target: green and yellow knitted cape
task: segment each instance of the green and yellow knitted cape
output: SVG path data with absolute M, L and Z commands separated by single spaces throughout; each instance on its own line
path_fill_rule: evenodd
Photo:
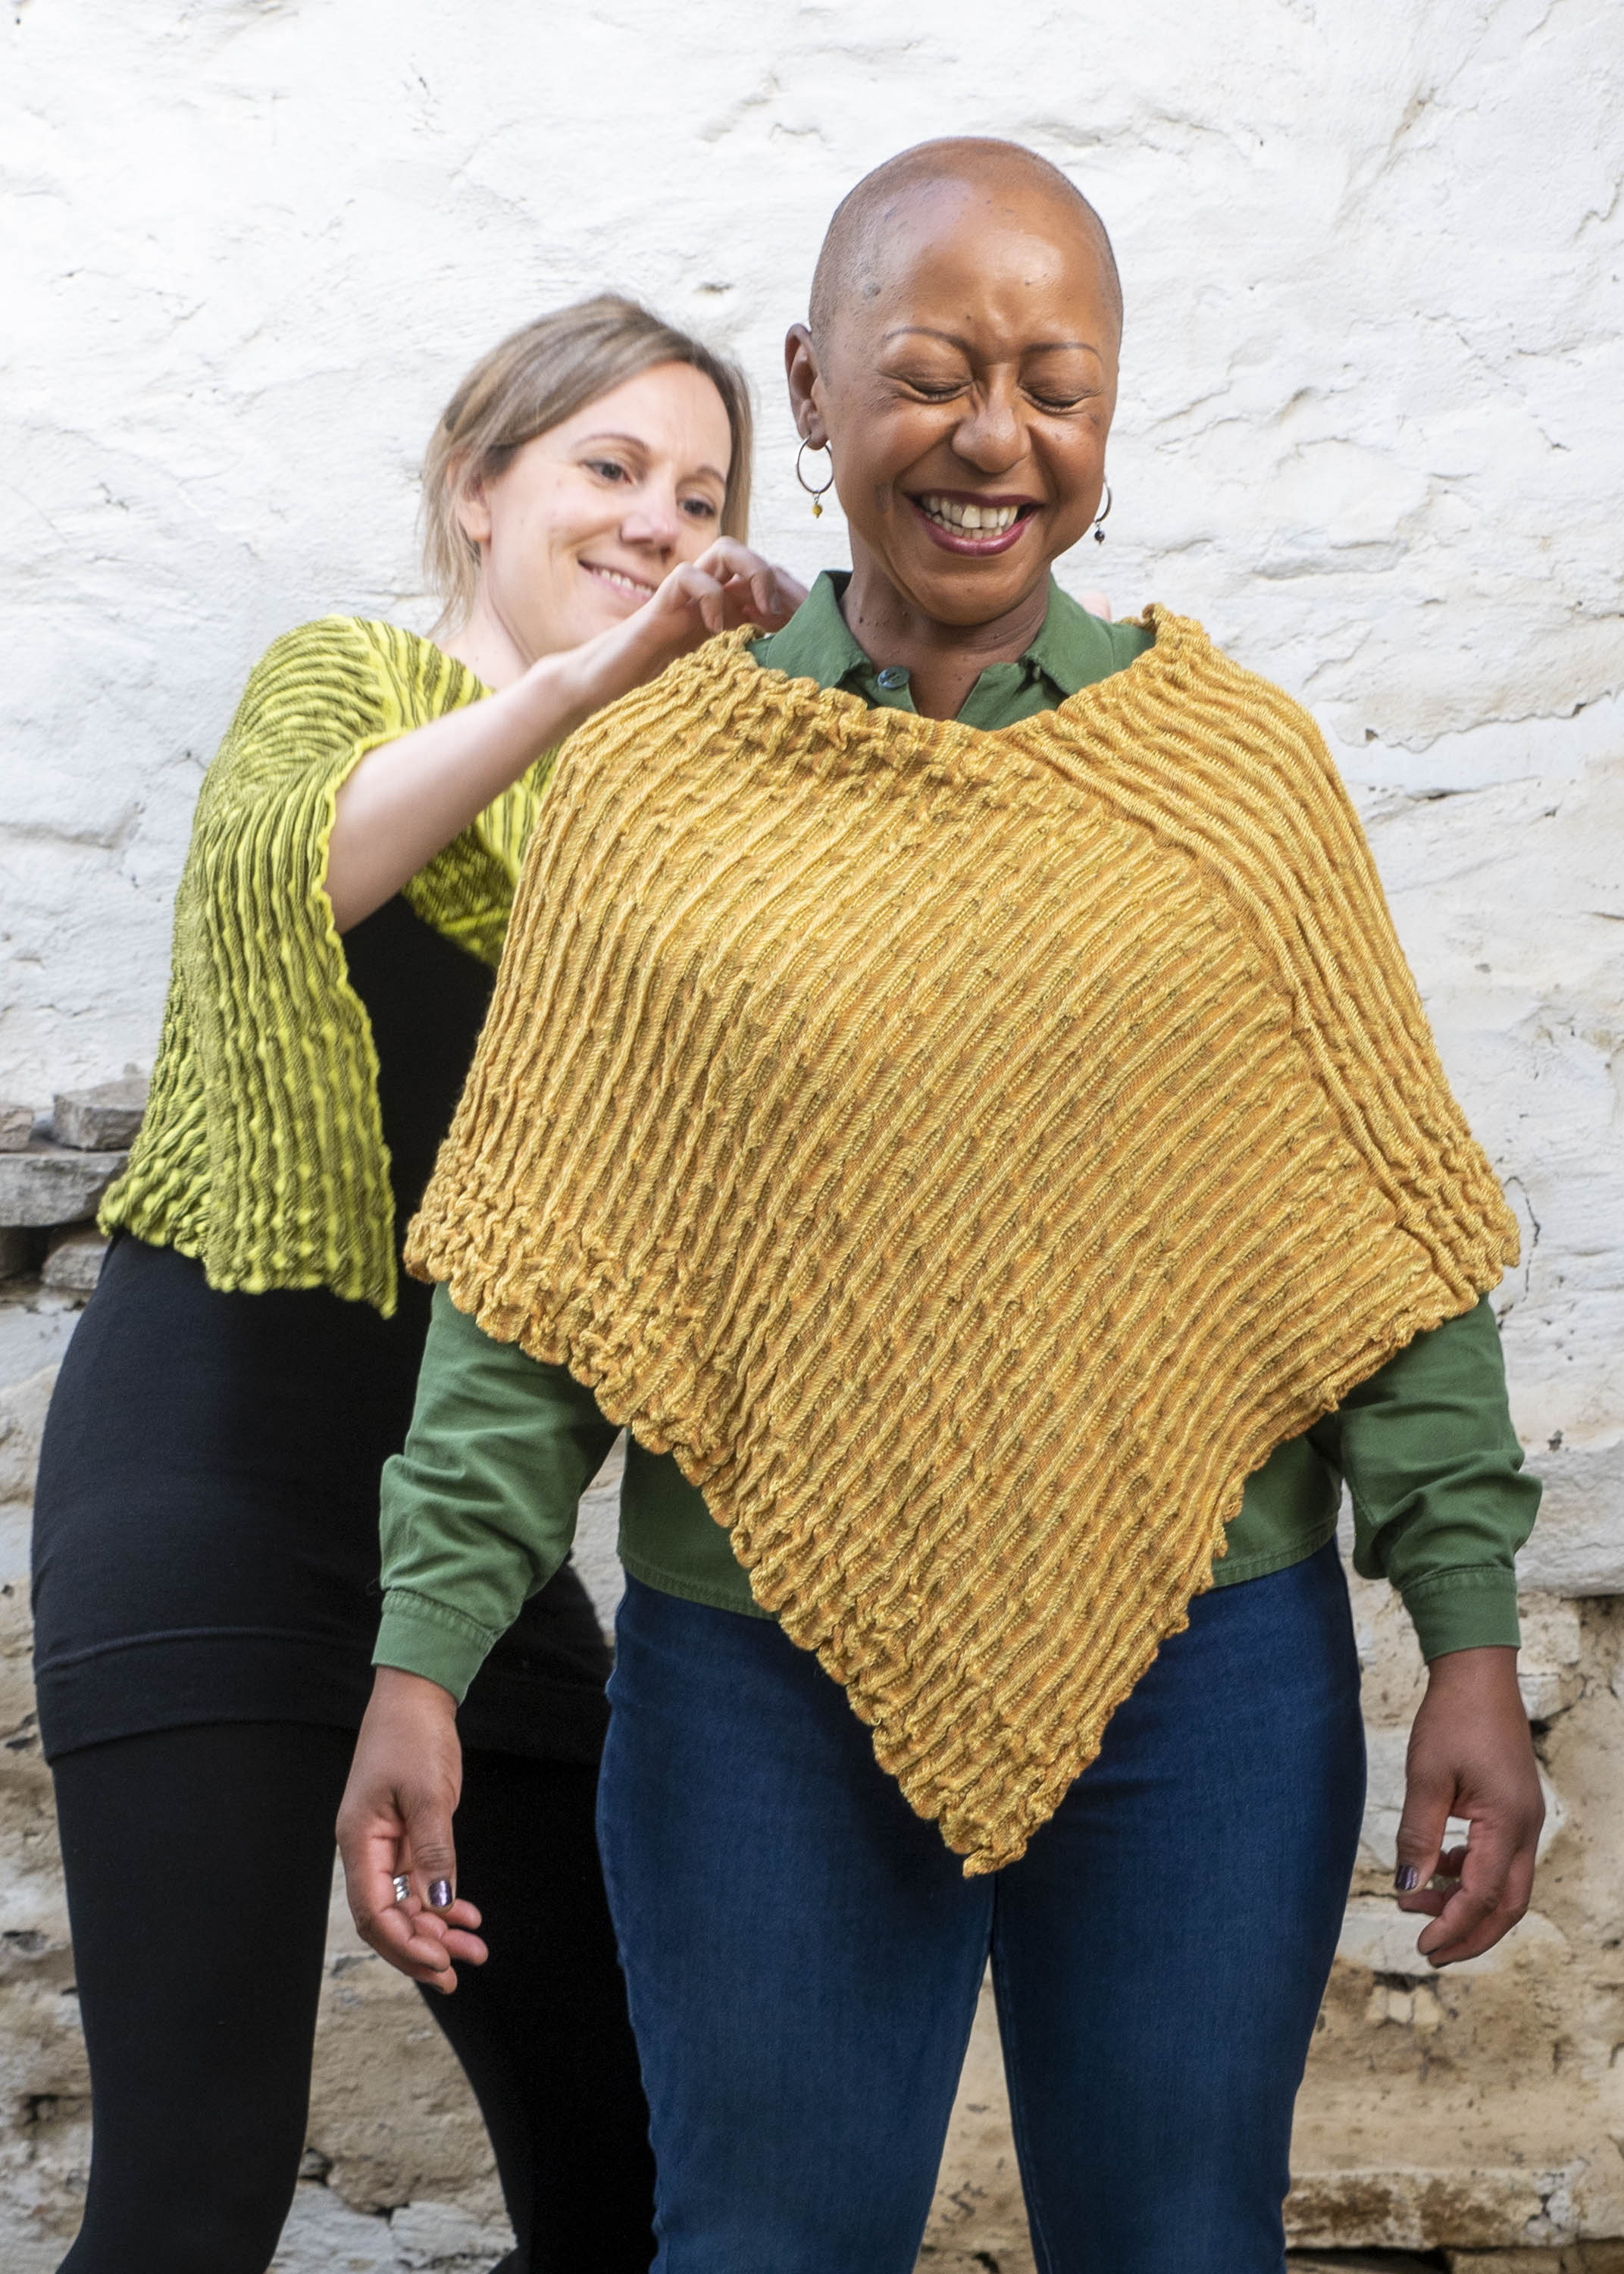
M 1227 660 L 1194 624 L 1155 609 L 1154 647 L 1055 711 L 994 734 L 882 708 L 756 666 L 735 639 L 715 642 L 588 724 L 566 747 L 522 880 L 493 1004 L 463 1098 L 405 1253 L 490 1334 L 569 1368 L 650 1449 L 670 1449 L 730 1536 L 759 1602 L 842 1683 L 908 1800 L 979 1872 L 1012 1861 L 1097 1751 L 1106 1722 L 1205 1585 L 1248 1475 L 1418 1332 L 1470 1307 L 1516 1254 L 1515 1223 L 1447 1088 L 1357 822 L 1312 722 L 1282 692 Z
M 429 642 L 385 623 L 331 616 L 277 639 L 257 666 L 200 792 L 188 857 L 177 895 L 171 978 L 147 1111 L 127 1170 L 103 1201 L 101 1224 L 200 1260 L 211 1286 L 248 1291 L 323 1285 L 392 1314 L 396 1294 L 395 1230 L 370 1023 L 349 976 L 324 885 L 336 791 L 366 752 L 487 692 L 474 675 Z M 482 961 L 497 962 L 522 855 L 552 763 L 549 755 L 406 885 L 405 895 L 418 915 Z

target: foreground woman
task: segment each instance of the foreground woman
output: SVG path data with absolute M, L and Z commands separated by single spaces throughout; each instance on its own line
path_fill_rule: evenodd
M 751 442 L 747 393 L 738 372 L 631 303 L 606 297 L 542 319 L 485 358 L 450 403 L 425 465 L 427 557 L 454 629 L 439 644 L 385 624 L 335 616 L 288 635 L 259 664 L 204 788 L 177 907 L 174 977 L 146 1126 L 102 1219 L 116 1237 L 53 1398 L 36 1498 L 35 1608 L 41 1726 L 54 1772 L 94 2097 L 94 2161 L 73 2274 L 262 2274 L 289 2205 L 303 2145 L 338 1799 L 366 1693 L 377 1609 L 377 1473 L 404 1435 L 428 1313 L 426 1290 L 396 1279 L 397 1241 L 432 1165 L 484 1015 L 521 854 L 546 783 L 545 753 L 585 717 L 726 623 L 780 623 L 798 598 L 744 548 Z M 464 1818 L 502 1959 L 437 2015 L 479 2095 L 517 2240 L 508 2270 L 642 2269 L 652 2255 L 646 2122 L 596 1856 L 592 1815 L 609 1658 L 585 1592 L 567 1565 L 536 1595 L 480 1676 L 466 1707 Z
M 1541 1801 L 1515 1680 L 1515 1551 L 1532 1520 L 1487 1296 L 1516 1248 L 1513 1219 L 1445 1084 L 1360 832 L 1312 721 L 1166 610 L 1115 627 L 1085 617 L 1049 577 L 1100 511 L 1121 322 L 1115 266 L 1099 222 L 1061 175 L 1008 145 L 926 145 L 865 181 L 836 216 L 788 366 L 801 433 L 833 461 L 854 563 L 764 642 L 718 641 L 581 734 L 564 757 L 470 1084 L 407 1253 L 439 1286 L 411 1435 L 387 1477 L 381 1666 L 340 1824 L 353 1906 L 377 1947 L 423 1973 L 483 1955 L 470 1909 L 453 1898 L 456 1701 L 491 1643 L 565 1553 L 578 1495 L 619 1421 L 632 1428 L 621 1517 L 628 1572 L 599 1805 L 605 1865 L 651 2112 L 664 2274 L 908 2274 L 917 2252 L 978 1987 L 990 1954 L 1036 2258 L 1047 2274 L 1282 2274 L 1291 2108 L 1348 1893 L 1364 1796 L 1357 1665 L 1334 1532 L 1341 1480 L 1351 1486 L 1360 1564 L 1401 1586 L 1432 1670 L 1411 1748 L 1399 1886 L 1435 1964 L 1486 1949 L 1527 1904 Z M 388 1910 L 389 1875 L 408 1847 L 435 1914 Z M 1472 1822 L 1464 1856 L 1440 1856 L 1451 1811 Z

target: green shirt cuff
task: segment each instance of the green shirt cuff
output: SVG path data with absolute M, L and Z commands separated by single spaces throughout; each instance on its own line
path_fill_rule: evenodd
M 1501 1565 L 1450 1569 L 1417 1581 L 1403 1590 L 1403 1599 L 1417 1633 L 1424 1659 L 1429 1661 L 1446 1653 L 1482 1646 L 1518 1646 L 1520 1642 L 1515 1570 Z
M 385 1594 L 382 1617 L 372 1663 L 416 1674 L 443 1686 L 461 1704 L 497 1637 L 451 1608 L 405 1588 L 391 1588 Z

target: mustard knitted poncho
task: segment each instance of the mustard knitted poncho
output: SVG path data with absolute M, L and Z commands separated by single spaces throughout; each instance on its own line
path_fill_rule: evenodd
M 1515 1224 L 1447 1088 L 1357 823 L 1313 723 L 1281 691 L 1229 662 L 1192 622 L 1152 610 L 1156 644 L 1129 667 L 1040 716 L 993 734 L 882 708 L 756 666 L 735 637 L 713 643 L 595 719 L 568 745 L 522 878 L 489 1023 L 406 1255 L 492 1335 L 569 1368 L 650 1449 L 670 1449 L 730 1536 L 758 1601 L 846 1687 L 882 1765 L 975 1872 L 1011 1862 L 1098 1750 L 1104 1725 L 1205 1584 L 1248 1474 L 1418 1332 L 1470 1307 L 1516 1255 Z

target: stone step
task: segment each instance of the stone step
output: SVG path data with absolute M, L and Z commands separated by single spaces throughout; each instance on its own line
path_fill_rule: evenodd
M 127 1148 L 133 1141 L 144 1114 L 148 1093 L 146 1079 L 132 1075 L 78 1090 L 56 1095 L 50 1132 L 57 1144 L 86 1152 L 106 1152 Z
M 1288 2252 L 1287 2264 L 1290 2274 L 1439 2274 L 1445 2263 L 1440 2255 L 1418 2255 L 1403 2250 Z
M 70 1227 L 53 1233 L 41 1274 L 41 1287 L 60 1294 L 88 1297 L 94 1290 L 109 1242 L 94 1225 Z
M 1583 2240 L 1560 2247 L 1495 2251 L 1446 2250 L 1442 2256 L 1450 2274 L 1624 2274 L 1624 2239 Z
M 91 1216 L 105 1190 L 126 1165 L 126 1151 L 85 1151 L 34 1138 L 24 1149 L 0 1152 L 0 1228 L 49 1227 L 82 1222 Z

